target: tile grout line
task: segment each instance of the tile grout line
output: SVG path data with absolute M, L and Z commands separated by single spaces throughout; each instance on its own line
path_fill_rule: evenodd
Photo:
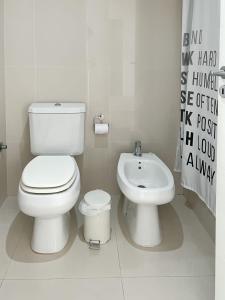
M 4 280 L 7 281 L 42 281 L 63 280 L 67 281 L 72 280 L 100 280 L 104 279 L 108 280 L 113 279 L 121 279 L 121 277 L 119 276 L 113 276 L 111 277 L 60 277 L 44 278 L 12 278 L 2 279 L 4 282 Z
M 162 278 L 194 278 L 192 279 L 212 278 L 216 276 L 214 275 L 185 275 L 179 276 L 181 275 L 173 276 L 168 276 L 164 275 L 166 276 L 111 276 L 105 277 L 107 276 L 97 277 L 51 277 L 47 277 L 39 278 L 41 277 L 34 278 L 28 277 L 30 278 L 19 278 L 15 277 L 7 278 L 2 279 L 2 280 L 13 281 L 25 281 L 29 280 L 33 281 L 38 280 L 36 281 L 47 280 L 81 280 L 102 279 L 150 279 L 155 278 L 153 279 Z
M 115 218 L 115 235 L 116 243 L 117 253 L 119 265 L 120 271 L 120 276 L 122 289 L 123 295 L 123 299 L 126 300 L 125 294 L 124 283 L 122 273 L 121 261 L 119 251 L 118 242 L 117 227 L 118 207 L 120 199 L 119 197 L 119 199 L 116 207 Z
M 123 276 L 124 279 L 155 279 L 161 279 L 166 278 L 170 279 L 175 278 L 179 279 L 191 278 L 195 279 L 212 278 L 216 276 L 214 275 L 170 275 L 165 275 L 163 276 Z
M 36 34 L 36 0 L 33 0 L 33 12 L 32 10 L 33 16 L 32 15 L 33 19 L 32 25 L 33 27 L 33 56 L 34 74 L 34 79 L 33 86 L 34 90 L 33 92 L 35 100 L 36 101 L 37 101 L 38 95 L 38 84 L 37 86 L 38 79 L 38 75 L 37 58 L 37 51 Z

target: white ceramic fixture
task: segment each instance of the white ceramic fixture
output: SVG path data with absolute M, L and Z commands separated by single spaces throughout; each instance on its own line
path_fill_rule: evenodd
M 84 199 L 80 202 L 79 207 L 80 212 L 84 215 L 84 237 L 86 241 L 90 244 L 94 242 L 99 242 L 99 245 L 105 243 L 110 240 L 110 235 L 111 231 L 110 226 L 110 220 L 111 200 L 111 196 L 107 192 L 97 189 L 99 190 L 94 190 L 89 192 L 84 195 Z
M 30 141 L 31 145 L 31 153 L 37 156 L 29 162 L 23 171 L 19 186 L 18 195 L 18 200 L 19 206 L 22 212 L 30 216 L 34 217 L 34 225 L 31 246 L 34 251 L 40 253 L 54 253 L 63 249 L 67 242 L 69 237 L 70 211 L 77 201 L 80 191 L 80 173 L 76 162 L 72 155 L 77 155 L 82 153 L 84 148 L 84 133 L 85 103 L 33 103 L 29 108 Z
M 121 153 L 117 169 L 117 180 L 120 188 L 125 197 L 123 209 L 124 216 L 129 229 L 130 234 L 134 242 L 139 245 L 146 247 L 152 247 L 158 245 L 161 241 L 160 223 L 158 213 L 158 205 L 166 204 L 174 199 L 175 189 L 173 176 L 168 167 L 153 153 L 145 153 L 140 156 L 136 156 L 130 153 Z

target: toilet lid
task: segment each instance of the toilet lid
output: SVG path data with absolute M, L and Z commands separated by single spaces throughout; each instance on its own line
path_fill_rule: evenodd
M 38 156 L 31 160 L 25 168 L 23 172 L 21 180 L 22 184 L 28 187 L 35 188 L 53 188 L 63 186 L 67 184 L 71 179 L 76 177 L 77 173 L 76 163 L 74 159 L 70 156 Z
M 77 179 L 73 177 L 72 178 L 67 184 L 66 184 L 62 186 L 51 188 L 37 188 L 29 187 L 25 185 L 21 182 L 20 183 L 20 187 L 23 191 L 34 194 L 50 194 L 62 192 L 66 190 L 71 187 L 74 182 Z
M 85 203 L 93 209 L 100 209 L 104 207 L 109 204 L 111 200 L 111 196 L 109 194 L 102 190 L 97 189 L 89 192 L 85 194 L 84 199 Z

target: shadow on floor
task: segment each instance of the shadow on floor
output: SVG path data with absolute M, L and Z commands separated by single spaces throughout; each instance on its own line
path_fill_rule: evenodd
M 75 210 L 72 210 L 71 213 L 70 232 L 70 236 L 69 240 L 67 244 L 63 250 L 57 253 L 53 254 L 41 254 L 33 252 L 30 245 L 31 241 L 33 225 L 33 218 L 25 215 L 20 212 L 15 219 L 10 228 L 7 236 L 6 245 L 6 250 L 8 255 L 12 260 L 20 262 L 31 263 L 29 262 L 36 263 L 41 263 L 49 261 L 53 261 L 65 255 L 69 250 L 73 244 L 78 234 Z M 12 251 L 12 244 L 15 244 L 15 238 L 16 240 L 20 234 L 21 237 L 15 250 L 16 251 Z
M 175 250 L 181 247 L 184 238 L 183 233 L 182 225 L 178 215 L 174 209 L 171 204 L 165 204 L 159 207 L 159 216 L 161 225 L 162 241 L 160 245 L 153 247 L 148 248 L 140 246 L 134 243 L 131 238 L 122 212 L 123 198 L 121 198 L 118 205 L 118 211 L 117 209 L 119 224 L 122 232 L 125 238 L 130 245 L 140 250 L 151 252 L 162 252 Z

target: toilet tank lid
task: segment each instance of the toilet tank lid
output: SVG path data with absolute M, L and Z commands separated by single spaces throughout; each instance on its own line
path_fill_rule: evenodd
M 70 114 L 85 113 L 86 109 L 85 103 L 81 102 L 51 102 L 46 103 L 39 102 L 35 103 L 32 103 L 29 107 L 28 112 L 34 114 Z

